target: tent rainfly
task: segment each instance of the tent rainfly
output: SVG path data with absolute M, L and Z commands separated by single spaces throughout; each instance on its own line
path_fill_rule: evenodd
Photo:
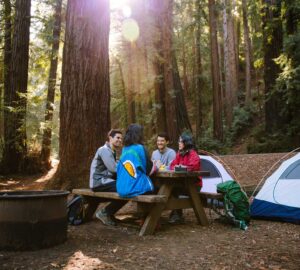
M 283 162 L 280 166 L 265 182 L 261 189 L 255 197 L 250 208 L 251 216 L 255 218 L 278 220 L 300 224 L 300 152 L 291 158 Z

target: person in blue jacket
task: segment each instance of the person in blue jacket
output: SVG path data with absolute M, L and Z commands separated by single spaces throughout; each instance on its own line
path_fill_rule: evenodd
M 146 149 L 143 144 L 143 127 L 138 124 L 131 124 L 128 128 L 124 137 L 124 145 L 120 159 L 120 160 L 117 166 L 117 191 L 120 196 L 129 198 L 132 197 L 147 193 L 150 193 L 154 191 L 154 187 L 152 182 L 148 175 L 152 168 L 152 163 L 148 155 L 148 151 Z

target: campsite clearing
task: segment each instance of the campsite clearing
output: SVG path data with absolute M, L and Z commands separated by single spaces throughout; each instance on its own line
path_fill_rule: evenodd
M 244 231 L 223 223 L 219 221 L 214 213 L 206 209 L 210 224 L 206 227 L 200 226 L 196 223 L 196 219 L 192 210 L 185 210 L 186 225 L 167 225 L 168 212 L 164 213 L 161 221 L 162 225 L 155 235 L 142 237 L 138 237 L 139 225 L 133 222 L 129 218 L 132 211 L 132 205 L 128 205 L 123 209 L 118 217 L 123 220 L 127 219 L 127 224 L 112 228 L 104 226 L 97 220 L 76 227 L 69 226 L 68 233 L 68 240 L 64 244 L 43 250 L 28 252 L 6 252 L 0 251 L 0 261 L 1 269 L 99 269 L 206 269 L 299 269 L 300 261 L 300 226 L 287 223 L 253 220 L 248 230 Z M 274 161 L 284 154 L 266 155 L 252 155 L 230 156 L 226 157 L 226 163 L 235 170 L 235 174 L 240 175 L 242 179 L 247 179 L 247 166 L 257 164 L 255 176 L 262 175 Z M 24 180 L 20 177 L 0 181 L 2 190 L 11 187 L 15 189 L 23 189 L 42 188 L 46 181 L 47 177 L 28 178 Z M 242 163 L 247 164 L 242 167 L 242 172 L 235 169 L 240 167 Z M 249 171 L 248 175 L 251 176 L 255 174 Z

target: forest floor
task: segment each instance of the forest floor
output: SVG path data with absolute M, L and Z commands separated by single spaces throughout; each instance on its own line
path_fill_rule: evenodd
M 97 220 L 78 226 L 68 226 L 68 238 L 66 242 L 51 248 L 36 251 L 14 252 L 0 251 L 0 269 L 121 269 L 250 269 L 300 269 L 300 226 L 292 224 L 258 220 L 252 220 L 248 230 L 243 231 L 221 221 L 215 213 L 207 209 L 210 225 L 206 227 L 199 226 L 191 210 L 184 210 L 186 222 L 181 225 L 171 225 L 167 223 L 168 213 L 166 212 L 161 219 L 161 227 L 153 236 L 138 237 L 139 225 L 130 218 L 135 206 L 130 204 L 123 208 L 117 217 L 123 221 L 116 227 L 107 227 Z M 257 184 L 275 162 L 285 156 L 285 154 L 265 154 L 261 155 L 236 155 L 221 157 L 226 166 L 230 168 L 232 172 L 242 185 L 250 185 Z M 0 177 L 0 190 L 41 190 L 55 171 L 55 167 L 46 175 L 22 176 L 8 178 Z

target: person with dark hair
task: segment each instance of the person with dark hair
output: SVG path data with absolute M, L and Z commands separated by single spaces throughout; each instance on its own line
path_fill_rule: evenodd
M 176 155 L 176 152 L 172 149 L 167 146 L 169 142 L 169 137 L 166 132 L 162 132 L 157 135 L 157 138 L 156 142 L 158 150 L 153 151 L 151 158 L 152 161 L 157 168 L 158 170 L 163 169 L 167 166 L 169 166 L 171 162 L 175 159 Z
M 152 163 L 148 156 L 148 153 L 146 149 L 143 144 L 143 127 L 138 124 L 131 124 L 128 128 L 125 135 L 124 140 L 124 147 L 121 155 L 120 160 L 117 166 L 117 191 L 121 197 L 132 197 L 150 192 L 153 192 L 154 188 L 153 184 L 151 180 L 148 176 L 152 168 Z
M 90 179 L 89 184 L 90 188 L 94 191 L 109 192 L 116 192 L 116 169 L 117 165 L 116 156 L 116 151 L 122 147 L 122 131 L 115 129 L 111 129 L 108 134 L 108 141 L 101 147 L 97 151 L 92 161 L 90 171 Z M 96 217 L 101 220 L 103 224 L 116 226 L 114 215 L 126 202 L 122 201 L 112 201 L 109 205 L 102 209 L 96 212 Z
M 184 132 L 179 138 L 178 145 L 178 151 L 175 159 L 171 162 L 170 166 L 170 170 L 174 170 L 176 165 L 182 165 L 186 167 L 188 171 L 199 171 L 201 167 L 200 158 L 195 148 L 192 137 Z M 182 209 L 177 209 L 172 211 L 169 219 L 169 223 L 177 224 L 185 222 L 184 221 Z M 196 184 L 198 191 L 200 191 L 202 186 L 202 180 L 200 176 Z M 174 190 L 174 196 L 178 196 L 184 192 L 178 190 Z

